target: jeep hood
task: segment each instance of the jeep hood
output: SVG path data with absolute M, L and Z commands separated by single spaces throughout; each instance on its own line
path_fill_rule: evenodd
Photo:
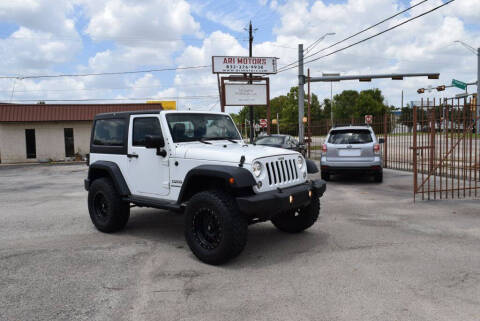
M 239 163 L 241 156 L 245 156 L 245 163 L 250 164 L 256 159 L 274 156 L 300 154 L 290 150 L 266 146 L 248 144 L 235 143 L 220 141 L 212 141 L 211 144 L 206 144 L 199 142 L 184 143 L 176 145 L 175 156 L 179 158 L 204 160 Z

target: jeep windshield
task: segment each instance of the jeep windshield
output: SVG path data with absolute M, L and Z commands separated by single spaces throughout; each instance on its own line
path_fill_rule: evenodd
M 175 143 L 182 142 L 214 140 L 242 140 L 234 124 L 229 116 L 217 114 L 184 113 L 172 113 L 166 115 L 166 117 L 170 132 Z

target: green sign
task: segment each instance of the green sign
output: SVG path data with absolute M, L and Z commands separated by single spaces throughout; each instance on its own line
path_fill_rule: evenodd
M 452 79 L 452 86 L 454 86 L 463 90 L 466 90 L 467 86 L 467 84 L 461 81 L 454 79 Z

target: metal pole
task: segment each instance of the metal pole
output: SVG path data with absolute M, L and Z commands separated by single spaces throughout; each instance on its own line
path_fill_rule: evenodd
M 476 133 L 479 134 L 480 134 L 480 107 L 479 109 L 480 101 L 480 48 L 478 48 L 477 51 L 477 86 L 476 105 L 476 115 L 477 119 L 476 124 Z
M 277 112 L 277 134 L 280 134 L 279 125 L 279 115 Z
M 305 81 L 304 77 L 303 54 L 303 44 L 299 44 L 298 47 L 299 66 L 298 73 L 298 129 L 299 127 L 298 133 L 299 141 L 302 145 L 304 142 L 304 127 L 303 123 L 304 111 L 304 85 Z
M 404 98 L 404 93 L 402 89 L 401 94 L 401 108 L 403 108 Z
M 331 111 L 331 123 L 333 127 L 333 82 L 329 82 L 331 83 L 331 97 L 330 104 L 331 106 L 330 105 Z
M 254 124 L 254 113 L 253 106 L 249 106 L 250 129 L 250 143 L 253 143 L 254 139 L 254 131 L 255 133 Z M 252 24 L 250 20 L 249 29 L 249 57 L 252 57 L 252 47 L 253 39 Z M 251 77 L 252 79 L 252 74 L 250 74 L 250 79 L 248 83 L 251 84 L 252 82 Z

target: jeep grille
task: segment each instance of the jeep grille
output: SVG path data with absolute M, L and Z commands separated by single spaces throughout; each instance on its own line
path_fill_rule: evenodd
M 274 185 L 287 183 L 295 181 L 299 179 L 297 167 L 294 159 L 283 159 L 285 160 L 270 161 L 266 162 L 265 165 L 267 170 L 269 185 Z

